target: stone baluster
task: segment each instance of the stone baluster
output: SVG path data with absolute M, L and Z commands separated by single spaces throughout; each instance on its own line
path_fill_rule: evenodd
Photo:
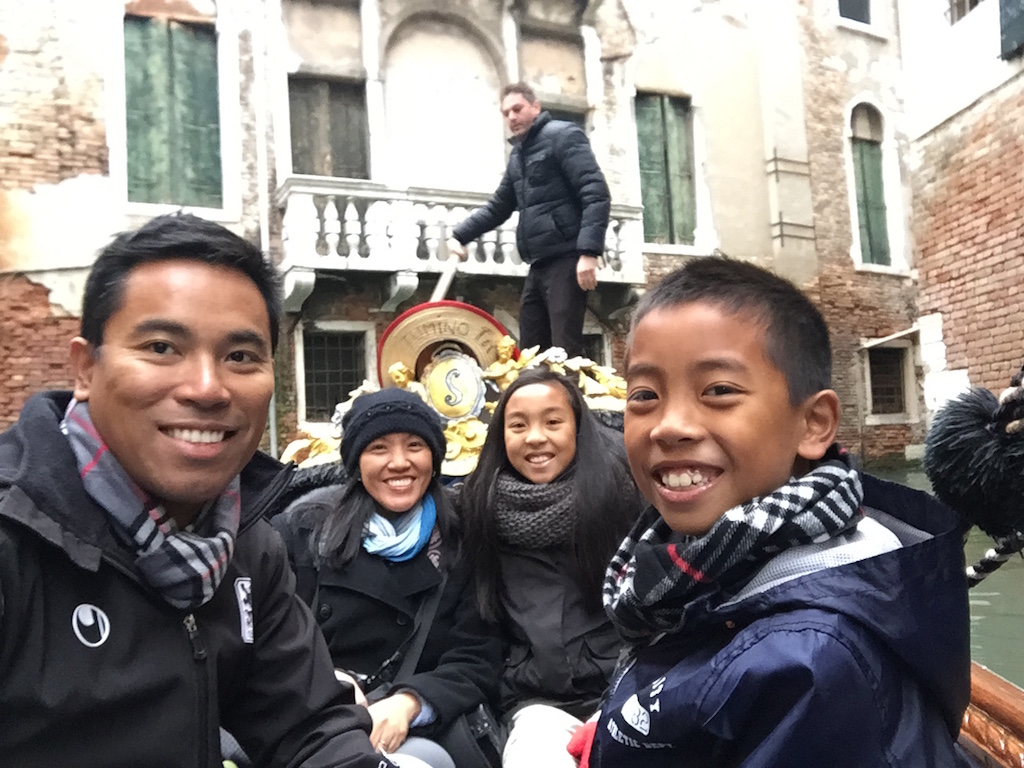
M 447 211 L 445 215 L 446 227 L 446 237 L 451 237 L 454 228 L 468 216 L 470 211 L 466 207 L 459 205 L 447 206 Z M 477 246 L 475 242 L 466 243 L 467 258 L 467 262 L 475 261 Z
M 497 232 L 493 230 L 484 234 L 481 239 L 482 243 L 482 248 L 483 258 L 480 260 L 485 263 L 494 264 L 494 258 L 497 246 Z
M 610 220 L 606 236 L 605 251 L 605 260 L 607 267 L 610 271 L 618 272 L 622 269 L 620 234 L 622 223 L 620 219 L 612 218 Z
M 318 214 L 314 204 L 312 195 L 293 193 L 288 197 L 283 218 L 283 238 L 285 242 L 286 253 L 297 255 L 301 259 L 315 256 L 319 230 Z
M 628 275 L 630 280 L 640 283 L 644 282 L 644 266 L 643 247 L 644 239 L 642 219 L 630 217 L 622 220 L 619 233 L 619 242 L 621 270 Z
M 346 197 L 344 211 L 344 239 L 346 244 L 345 249 L 349 258 L 357 258 L 361 255 L 362 235 L 362 224 L 357 206 L 354 199 Z
M 415 263 L 420 231 L 413 210 L 414 206 L 410 201 L 392 201 L 391 208 L 391 219 L 388 229 L 390 237 L 390 261 L 397 269 L 404 269 Z
M 367 246 L 368 258 L 376 260 L 386 259 L 389 251 L 389 243 L 388 224 L 390 220 L 391 202 L 384 200 L 369 201 L 365 216 L 364 238 Z
M 445 230 L 444 223 L 445 210 L 443 206 L 435 205 L 423 205 L 424 227 L 423 232 L 426 248 L 426 259 L 433 264 L 437 264 L 447 254 L 443 253 L 443 239 Z
M 315 252 L 320 256 L 326 256 L 328 253 L 327 243 L 324 228 L 324 213 L 327 202 L 327 198 L 322 195 L 314 195 L 312 199 L 316 214 L 316 221 L 315 225 L 316 239 Z
M 343 205 L 344 197 L 332 195 L 326 198 L 324 210 L 324 232 L 327 248 L 327 256 L 332 257 L 340 255 L 339 246 L 341 238 L 341 221 L 339 211 L 339 205 Z
M 502 240 L 503 250 L 507 258 L 507 263 L 516 265 L 523 264 L 516 245 L 516 232 L 518 224 L 518 213 L 514 213 L 500 228 Z M 505 246 L 507 242 L 507 249 Z

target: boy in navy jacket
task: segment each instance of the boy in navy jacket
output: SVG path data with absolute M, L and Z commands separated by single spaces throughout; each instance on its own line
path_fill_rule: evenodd
M 969 615 L 960 530 L 955 515 L 925 494 L 859 474 L 835 442 L 841 406 L 831 386 L 831 350 L 824 318 L 794 285 L 752 264 L 719 258 L 693 260 L 644 296 L 634 318 L 627 364 L 626 448 L 637 484 L 651 504 L 612 559 L 604 587 L 604 603 L 626 644 L 613 684 L 604 701 L 588 756 L 591 768 L 715 766 L 956 766 L 954 743 L 969 696 Z

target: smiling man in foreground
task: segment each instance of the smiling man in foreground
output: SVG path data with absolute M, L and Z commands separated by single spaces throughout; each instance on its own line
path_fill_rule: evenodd
M 42 393 L 29 400 L 15 426 L 0 437 L 0 723 L 0 751 L 4 764 L 23 766 L 215 766 L 221 762 L 219 727 L 230 730 L 257 766 L 392 766 L 369 746 L 370 716 L 334 678 L 330 658 L 308 610 L 294 597 L 294 582 L 282 544 L 261 516 L 287 485 L 288 471 L 257 450 L 273 388 L 273 356 L 281 310 L 277 277 L 258 249 L 216 224 L 183 215 L 156 218 L 135 232 L 122 233 L 99 254 L 86 285 L 80 335 L 70 342 L 75 391 Z

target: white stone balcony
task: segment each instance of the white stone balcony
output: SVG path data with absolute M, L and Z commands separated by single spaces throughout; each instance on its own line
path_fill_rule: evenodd
M 404 277 L 414 286 L 419 274 L 441 273 L 451 257 L 446 243 L 454 226 L 489 199 L 486 194 L 424 188 L 396 189 L 371 181 L 313 176 L 292 175 L 281 184 L 274 200 L 283 213 L 284 269 L 288 309 L 294 311 L 312 288 L 316 272 L 350 270 L 385 272 Z M 613 204 L 607 237 L 604 263 L 598 274 L 599 282 L 643 284 L 643 232 L 640 208 Z M 515 243 L 516 214 L 502 226 L 468 245 L 468 260 L 457 267 L 461 274 L 524 277 L 529 267 L 520 260 Z

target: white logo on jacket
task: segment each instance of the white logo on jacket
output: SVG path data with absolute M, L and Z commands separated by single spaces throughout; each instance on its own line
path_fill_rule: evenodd
M 641 706 L 637 695 L 635 694 L 625 702 L 621 709 L 621 714 L 625 723 L 629 725 L 644 736 L 648 736 L 650 732 L 651 721 L 649 712 Z
M 235 580 L 234 587 L 240 615 L 240 632 L 243 642 L 251 645 L 254 641 L 254 620 L 252 600 L 252 591 L 251 578 L 242 577 Z
M 87 647 L 94 648 L 103 644 L 109 636 L 110 630 L 110 620 L 103 610 L 91 604 L 81 604 L 74 610 L 71 623 L 74 633 L 81 643 Z

